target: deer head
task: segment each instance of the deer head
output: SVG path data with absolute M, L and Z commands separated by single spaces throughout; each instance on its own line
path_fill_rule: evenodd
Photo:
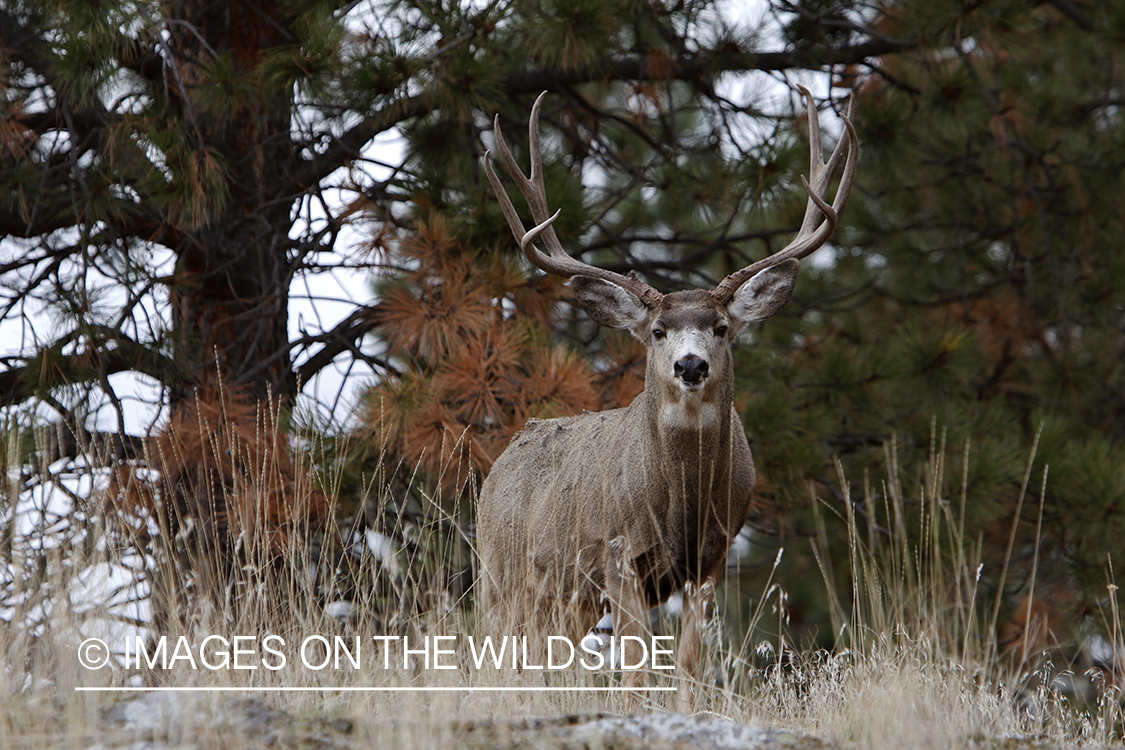
M 747 323 L 771 317 L 790 300 L 800 260 L 822 246 L 831 235 L 847 202 L 856 169 L 859 142 L 849 116 L 842 117 L 846 132 L 827 161 L 823 161 L 819 122 L 811 92 L 799 87 L 807 102 L 811 158 L 810 179 L 800 178 L 809 198 L 803 221 L 795 238 L 779 252 L 728 275 L 711 291 L 696 290 L 663 294 L 645 282 L 577 261 L 564 250 L 552 226 L 560 212 L 550 214 L 544 186 L 538 117 L 546 91 L 535 101 L 529 123 L 530 177 L 523 174 L 506 143 L 497 117 L 495 123 L 496 148 L 529 207 L 536 225 L 527 231 L 491 165 L 490 152 L 485 153 L 485 171 L 523 253 L 532 264 L 547 273 L 570 278 L 577 300 L 594 321 L 609 328 L 626 329 L 648 347 L 649 375 L 659 381 L 645 385 L 659 388 L 671 407 L 665 410 L 670 421 L 686 415 L 706 419 L 715 373 L 726 374 L 730 367 L 730 343 Z M 837 194 L 830 205 L 827 200 L 830 181 L 846 151 L 847 157 Z M 539 237 L 545 243 L 547 254 L 534 245 Z

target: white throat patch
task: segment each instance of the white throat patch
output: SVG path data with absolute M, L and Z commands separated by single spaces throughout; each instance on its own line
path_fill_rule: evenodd
M 660 420 L 662 427 L 677 429 L 691 429 L 696 430 L 708 427 L 715 423 L 718 415 L 716 403 L 703 401 L 704 391 L 700 391 L 683 393 L 679 401 L 665 404 L 661 409 Z

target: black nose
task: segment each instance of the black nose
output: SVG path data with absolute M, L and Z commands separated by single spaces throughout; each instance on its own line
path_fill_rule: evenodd
M 695 385 L 701 382 L 708 375 L 708 365 L 707 361 L 693 355 L 691 355 L 674 362 L 674 374 L 682 379 L 686 384 Z

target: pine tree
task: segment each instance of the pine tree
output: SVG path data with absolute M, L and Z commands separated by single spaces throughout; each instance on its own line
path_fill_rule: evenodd
M 862 151 L 859 184 L 830 248 L 804 267 L 793 303 L 738 350 L 739 403 L 761 473 L 758 529 L 782 538 L 815 533 L 808 488 L 838 502 L 838 457 L 857 510 L 891 526 L 883 509 L 863 507 L 863 477 L 885 476 L 892 448 L 902 481 L 927 477 L 932 443 L 945 442 L 950 489 L 966 476 L 965 538 L 985 540 L 983 586 L 996 586 L 1031 447 L 1039 436 L 1033 478 L 1051 464 L 1044 505 L 1045 577 L 1059 589 L 1085 592 L 1073 608 L 1097 604 L 1106 561 L 1123 537 L 1123 259 L 1119 200 L 1123 170 L 1120 65 L 1125 13 L 1113 4 L 1003 0 L 984 4 L 908 0 L 882 5 L 811 0 L 776 7 L 777 38 L 723 25 L 712 2 L 556 0 L 472 6 L 440 1 L 179 3 L 55 0 L 0 3 L 0 46 L 5 50 L 0 111 L 1 321 L 23 333 L 2 355 L 0 406 L 50 409 L 71 434 L 55 444 L 72 456 L 99 424 L 91 410 L 113 415 L 106 461 L 122 471 L 121 500 L 146 455 L 125 429 L 115 376 L 132 372 L 156 384 L 170 425 L 203 424 L 201 403 L 233 417 L 231 434 L 245 434 L 261 413 L 283 414 L 317 373 L 341 359 L 369 369 L 372 381 L 358 414 L 365 461 L 420 469 L 452 498 L 467 478 L 481 475 L 524 419 L 626 403 L 638 387 L 638 354 L 625 337 L 606 336 L 570 306 L 564 285 L 529 272 L 518 255 L 480 169 L 497 113 L 519 157 L 530 102 L 543 90 L 547 186 L 563 241 L 574 255 L 620 272 L 635 271 L 663 291 L 706 285 L 785 242 L 803 210 L 804 133 L 796 105 L 763 84 L 808 70 L 834 74 L 825 109 L 854 91 Z M 373 295 L 336 324 L 298 326 L 288 316 L 296 281 L 342 267 L 376 271 Z M 1034 557 L 1035 503 L 1025 503 L 1003 601 L 1018 610 Z M 389 131 L 405 136 L 405 159 L 374 176 L 368 144 Z M 234 487 L 246 466 L 230 465 L 212 488 Z M 367 232 L 368 247 L 340 255 L 356 230 Z M 790 553 L 795 566 L 813 569 L 811 558 Z M 149 501 L 178 497 L 171 484 Z M 286 468 L 280 485 L 305 481 Z
M 112 449 L 98 459 L 119 469 L 124 482 L 147 460 L 127 433 L 117 374 L 132 373 L 155 385 L 169 424 L 185 429 L 206 402 L 229 414 L 280 413 L 293 406 L 298 389 L 339 358 L 352 357 L 383 383 L 366 400 L 365 416 L 373 435 L 402 433 L 394 448 L 406 460 L 430 461 L 437 474 L 455 454 L 446 436 L 470 428 L 469 457 L 484 468 L 520 419 L 624 400 L 634 386 L 617 377 L 608 396 L 593 385 L 612 375 L 575 359 L 593 334 L 586 323 L 579 346 L 568 352 L 547 345 L 560 292 L 553 282 L 528 283 L 496 251 L 506 231 L 483 187 L 480 166 L 491 115 L 523 123 L 532 98 L 545 88 L 554 89 L 551 193 L 565 211 L 558 230 L 594 261 L 638 270 L 664 289 L 695 283 L 723 270 L 698 265 L 718 253 L 723 269 L 743 263 L 742 239 L 780 235 L 786 227 L 750 230 L 741 218 L 750 198 L 783 193 L 789 170 L 764 168 L 785 145 L 772 116 L 730 101 L 716 88 L 725 74 L 856 63 L 904 45 L 869 37 L 762 54 L 763 41 L 720 23 L 713 2 L 659 3 L 579 0 L 471 5 L 439 0 L 388 0 L 374 3 L 237 0 L 229 3 L 99 0 L 0 3 L 0 46 L 5 50 L 0 109 L 0 229 L 4 238 L 0 321 L 23 331 L 0 371 L 0 407 L 48 408 L 81 447 L 88 432 L 108 429 Z M 334 324 L 290 326 L 291 288 L 317 272 L 378 265 L 368 254 L 343 255 L 348 231 L 373 220 L 379 236 L 415 266 L 380 281 L 377 297 Z M 406 135 L 407 159 L 375 179 L 366 146 L 388 131 Z M 174 484 L 192 468 L 176 464 L 156 498 L 190 527 L 201 510 Z M 465 385 L 513 368 L 524 388 L 516 395 L 509 383 L 463 392 Z M 237 572 L 234 538 L 215 540 L 220 572 Z M 211 487 L 233 487 L 244 468 L 233 461 Z M 749 122 L 776 131 L 765 146 L 744 131 Z M 447 243 L 459 258 L 424 256 Z M 623 349 L 605 362 L 629 362 L 634 355 Z M 53 325 L 36 323 L 44 309 Z
M 1118 562 L 1125 531 L 1122 432 L 1125 387 L 1120 313 L 1125 305 L 1125 256 L 1116 249 L 1123 231 L 1120 203 L 1125 131 L 1119 109 L 1124 16 L 1115 4 L 1002 2 L 977 5 L 905 1 L 890 5 L 873 21 L 858 5 L 801 3 L 784 27 L 793 45 L 817 39 L 809 27 L 834 17 L 843 28 L 872 28 L 889 37 L 925 40 L 924 44 L 846 71 L 837 81 L 855 91 L 863 155 L 856 194 L 834 239 L 835 255 L 803 273 L 786 322 L 769 330 L 773 346 L 749 354 L 742 367 L 764 385 L 745 413 L 749 433 L 774 436 L 754 446 L 787 534 L 814 534 L 807 481 L 815 477 L 823 497 L 841 500 L 831 458 L 840 458 L 858 510 L 893 528 L 885 509 L 888 444 L 894 443 L 904 487 L 921 486 L 931 468 L 930 452 L 945 444 L 945 496 L 958 502 L 965 476 L 965 542 L 983 541 L 981 590 L 996 595 L 1013 523 L 1018 533 L 1001 600 L 1017 622 L 1002 639 L 1022 631 L 1036 559 L 1039 595 L 1049 598 L 1063 624 L 1053 636 L 1066 641 L 1105 600 L 1108 559 Z M 1016 518 L 1024 470 L 1038 438 L 1028 497 Z M 1048 465 L 1041 540 L 1036 539 L 1039 486 Z M 865 476 L 874 486 L 875 507 L 863 506 Z M 908 503 L 916 518 L 925 510 L 915 501 Z

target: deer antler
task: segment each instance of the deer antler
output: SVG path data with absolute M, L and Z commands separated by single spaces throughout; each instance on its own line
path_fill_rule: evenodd
M 726 304 L 742 284 L 761 271 L 791 258 L 802 259 L 824 245 L 835 229 L 840 215 L 846 205 L 855 175 L 858 157 L 858 138 L 850 118 L 854 103 L 854 97 L 849 103 L 848 114 L 842 117 L 847 134 L 837 144 L 827 162 L 822 162 L 822 149 L 818 115 L 812 95 L 804 86 L 797 86 L 806 99 L 809 124 L 811 185 L 802 175 L 802 183 L 809 197 L 804 219 L 798 233 L 785 248 L 726 277 L 711 293 L 721 304 Z M 830 181 L 847 145 L 847 158 L 836 196 L 830 206 L 826 200 Z M 821 213 L 825 219 L 820 222 Z
M 547 92 L 543 92 L 534 103 L 529 122 L 529 136 L 531 176 L 525 176 L 507 146 L 502 134 L 498 114 L 494 126 L 496 147 L 503 159 L 507 170 L 530 207 L 535 226 L 530 230 L 526 230 L 502 184 L 491 166 L 490 151 L 486 151 L 484 158 L 485 171 L 499 200 L 506 219 L 525 256 L 533 265 L 547 273 L 568 278 L 577 275 L 596 278 L 610 282 L 635 294 L 649 309 L 658 306 L 663 295 L 653 287 L 639 280 L 586 264 L 570 256 L 563 248 L 552 226 L 562 210 L 550 215 L 544 185 L 539 130 L 539 112 Z M 545 254 L 533 245 L 540 235 L 550 254 Z

